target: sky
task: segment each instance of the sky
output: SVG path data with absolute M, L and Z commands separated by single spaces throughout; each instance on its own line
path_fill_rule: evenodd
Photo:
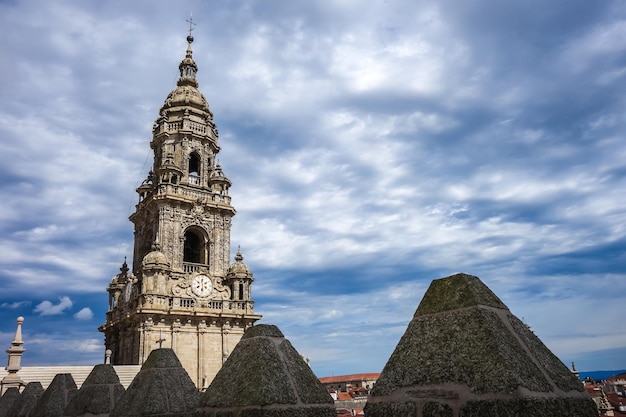
M 239 246 L 255 278 L 252 296 L 262 323 L 277 325 L 320 377 L 382 370 L 432 280 L 460 272 L 478 276 L 568 367 L 573 360 L 580 371 L 626 369 L 626 64 L 626 3 L 615 0 L 592 2 L 567 0 L 502 2 L 497 0 L 443 1 L 401 0 L 240 1 L 0 0 L 0 349 L 9 348 L 19 315 L 25 317 L 23 366 L 100 364 L 104 355 L 103 337 L 96 329 L 104 323 L 108 300 L 107 286 L 133 248 L 133 228 L 128 218 L 138 200 L 135 190 L 152 166 L 151 129 L 160 107 L 178 79 L 178 66 L 185 53 L 190 12 L 195 23 L 193 48 L 201 90 L 207 98 L 220 132 L 220 164 L 233 184 L 230 191 L 237 214 L 233 220 L 231 256 Z

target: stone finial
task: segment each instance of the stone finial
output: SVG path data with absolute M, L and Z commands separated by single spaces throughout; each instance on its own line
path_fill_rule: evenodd
M 580 374 L 578 370 L 576 369 L 575 364 L 576 363 L 572 362 L 572 366 L 571 371 L 572 375 L 574 375 L 580 382 Z
M 15 345 L 21 345 L 23 344 L 22 337 L 22 324 L 24 321 L 24 317 L 20 316 L 19 316 L 16 321 L 17 321 L 17 327 L 15 337 L 12 343 Z
M 121 267 L 120 268 L 121 276 L 127 276 L 127 274 L 129 270 L 126 256 L 124 257 L 124 261 Z
M 15 335 L 10 348 L 6 350 L 8 357 L 8 363 L 6 369 L 8 372 L 7 374 L 0 383 L 3 392 L 10 387 L 15 387 L 19 388 L 24 385 L 24 380 L 23 382 L 17 372 L 21 369 L 21 357 L 25 350 L 23 347 L 22 332 L 22 324 L 25 320 L 21 316 L 17 318 L 17 327 Z
M 367 417 L 385 417 L 394 415 L 419 416 L 473 417 L 478 416 L 503 417 L 513 415 L 520 417 L 540 416 L 545 417 L 597 417 L 596 407 L 586 394 L 582 386 L 569 370 L 502 302 L 478 277 L 465 274 L 457 274 L 431 283 L 407 329 L 384 368 L 372 392 L 365 409 Z
M 112 350 L 108 349 L 105 352 L 105 360 L 104 364 L 110 365 L 111 363 Z

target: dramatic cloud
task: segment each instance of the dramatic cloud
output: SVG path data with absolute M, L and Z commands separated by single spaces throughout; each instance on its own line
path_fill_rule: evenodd
M 102 339 L 89 316 L 104 322 L 107 302 L 106 287 L 126 256 L 132 262 L 133 230 L 128 218 L 137 202 L 136 189 L 152 166 L 151 127 L 168 92 L 174 87 L 186 46 L 186 20 L 191 9 L 196 23 L 193 48 L 201 89 L 213 110 L 220 134 L 220 163 L 233 183 L 233 248 L 239 245 L 254 275 L 253 300 L 264 322 L 278 325 L 321 376 L 380 370 L 399 339 L 431 280 L 461 271 L 477 275 L 567 363 L 576 360 L 578 369 L 624 368 L 626 323 L 617 319 L 626 300 L 626 209 L 626 101 L 623 87 L 626 80 L 626 3 L 614 0 L 599 3 L 535 2 L 392 0 L 361 4 L 339 1 L 206 3 L 195 0 L 157 4 L 147 0 L 70 3 L 27 0 L 0 3 L 0 24 L 8 35 L 0 40 L 0 140 L 4 162 L 0 167 L 0 265 L 2 334 L 11 335 L 16 314 L 25 316 L 24 336 L 71 347 L 71 340 L 48 328 L 73 329 L 76 340 L 101 340 L 85 350 L 84 363 L 102 361 Z M 33 342 L 26 353 L 40 362 L 64 362 L 62 354 L 46 357 Z M 92 307 L 67 316 L 72 298 Z M 54 300 L 63 291 L 59 304 L 45 301 L 34 308 L 14 300 Z

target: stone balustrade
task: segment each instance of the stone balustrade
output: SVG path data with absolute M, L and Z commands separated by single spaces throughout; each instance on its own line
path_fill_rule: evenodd
M 210 130 L 209 126 L 203 123 L 196 122 L 189 120 L 179 120 L 179 121 L 159 123 L 158 128 L 159 133 L 162 132 L 166 132 L 170 133 L 180 131 L 190 131 L 201 134 L 207 134 Z
M 207 266 L 208 265 L 203 264 L 187 262 L 183 262 L 183 272 L 186 273 L 192 273 L 197 272 L 202 268 L 206 268 Z
M 199 191 L 193 190 L 173 184 L 164 183 L 159 185 L 156 195 L 159 198 L 163 198 L 175 195 L 181 196 L 187 199 L 195 201 L 199 199 L 209 202 L 220 204 L 231 205 L 231 196 L 213 193 L 207 196 L 206 191 Z
M 133 310 L 138 309 L 147 310 L 168 311 L 186 309 L 199 309 L 205 312 L 242 314 L 246 313 L 250 313 L 254 311 L 254 301 L 213 300 L 205 300 L 188 297 L 172 296 L 167 296 L 155 294 L 145 294 L 138 299 L 129 303 L 127 309 L 119 310 L 112 310 L 107 313 L 107 321 L 110 322 L 123 319 L 129 310 Z

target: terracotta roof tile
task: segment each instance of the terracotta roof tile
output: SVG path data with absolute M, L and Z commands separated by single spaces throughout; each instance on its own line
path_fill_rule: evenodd
M 347 382 L 361 380 L 367 380 L 378 379 L 381 373 L 362 373 L 360 374 L 353 374 L 338 376 L 323 377 L 319 379 L 322 384 L 339 383 L 343 382 Z

